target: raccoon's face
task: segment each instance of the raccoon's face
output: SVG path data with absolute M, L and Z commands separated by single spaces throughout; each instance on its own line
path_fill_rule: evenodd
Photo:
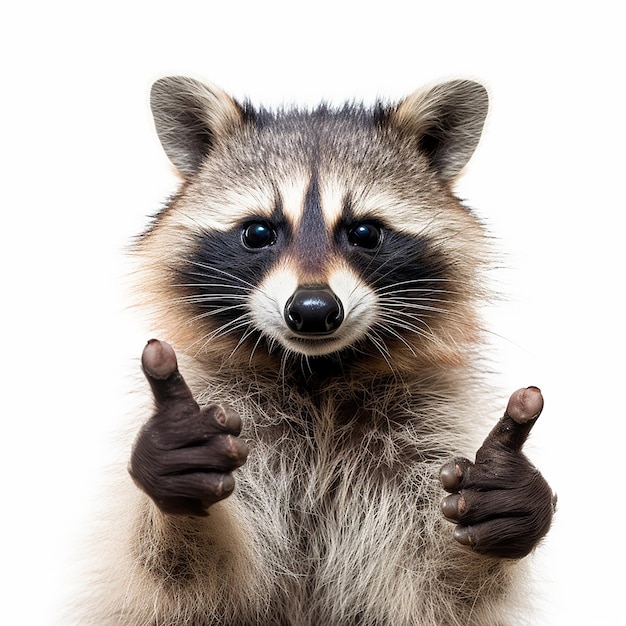
M 345 353 L 356 359 L 376 355 L 390 365 L 404 355 L 415 361 L 453 361 L 461 346 L 474 336 L 475 326 L 471 305 L 477 294 L 476 271 L 483 254 L 481 228 L 450 191 L 450 183 L 469 158 L 478 142 L 487 107 L 486 92 L 477 83 L 458 81 L 414 94 L 395 107 L 368 109 L 352 106 L 333 111 L 323 107 L 311 112 L 288 111 L 275 114 L 239 106 L 219 89 L 184 78 L 168 78 L 155 83 L 151 97 L 157 129 L 167 154 L 186 180 L 180 192 L 156 219 L 137 247 L 143 256 L 147 290 L 151 291 L 166 330 L 189 349 L 251 359 L 272 353 L 310 357 Z

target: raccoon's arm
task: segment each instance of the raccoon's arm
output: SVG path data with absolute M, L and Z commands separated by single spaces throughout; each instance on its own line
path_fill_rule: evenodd
M 507 558 L 521 558 L 530 553 L 549 530 L 553 515 L 556 499 L 547 482 L 520 450 L 543 408 L 543 398 L 536 386 L 516 391 L 511 397 L 504 416 L 493 429 L 476 455 L 475 464 L 464 458 L 457 458 L 443 466 L 440 476 L 444 489 L 452 494 L 442 501 L 442 511 L 446 518 L 457 523 L 454 535 L 458 542 L 471 548 L 478 553 Z
M 129 471 L 136 483 L 154 502 L 163 513 L 173 515 L 206 516 L 210 506 L 230 495 L 234 488 L 233 470 L 244 464 L 248 453 L 245 443 L 237 437 L 241 429 L 241 419 L 232 409 L 215 404 L 201 410 L 193 397 L 189 388 L 178 370 L 175 353 L 168 344 L 152 339 L 145 348 L 142 357 L 142 365 L 155 399 L 156 411 L 140 431 L 132 452 Z
M 80 626 L 145 626 L 160 624 L 206 623 L 198 615 L 212 616 L 223 625 L 257 623 L 254 618 L 263 607 L 273 582 L 268 574 L 267 561 L 253 523 L 236 497 L 228 497 L 234 486 L 232 471 L 246 460 L 247 448 L 237 436 L 242 422 L 234 411 L 219 407 L 200 409 L 177 368 L 176 357 L 172 348 L 162 342 L 152 341 L 145 347 L 142 363 L 154 397 L 154 412 L 136 436 L 128 470 L 140 489 L 135 488 L 123 470 L 115 478 L 111 500 L 102 514 L 103 524 L 92 547 L 95 566 L 77 601 L 75 612 L 61 623 Z

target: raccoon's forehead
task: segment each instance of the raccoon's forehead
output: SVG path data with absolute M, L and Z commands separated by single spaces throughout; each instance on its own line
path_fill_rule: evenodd
M 301 224 L 314 188 L 317 206 L 323 216 L 325 227 L 331 229 L 349 212 L 353 219 L 379 219 L 409 233 L 423 234 L 428 225 L 433 208 L 448 202 L 449 196 L 437 182 L 424 159 L 414 151 L 390 139 L 372 123 L 346 118 L 321 119 L 312 115 L 274 119 L 271 123 L 246 130 L 215 150 L 203 164 L 195 177 L 186 186 L 169 217 L 176 223 L 193 232 L 228 231 L 253 218 L 271 219 L 279 212 L 295 230 Z

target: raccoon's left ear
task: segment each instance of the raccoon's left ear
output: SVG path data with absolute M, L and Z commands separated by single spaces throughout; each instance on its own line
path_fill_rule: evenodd
M 186 177 L 194 174 L 207 154 L 219 139 L 229 134 L 238 126 L 243 124 L 244 115 L 240 106 L 222 90 L 212 85 L 207 85 L 191 78 L 180 76 L 173 76 L 157 80 L 152 86 L 150 101 L 157 133 L 166 154 L 181 174 Z
M 488 95 L 486 89 L 478 83 L 467 80 L 456 80 L 441 84 L 426 90 L 417 91 L 403 100 L 390 114 L 389 121 L 404 132 L 408 132 L 418 139 L 420 151 L 426 155 L 435 171 L 446 180 L 454 178 L 470 159 L 480 139 L 488 109 Z

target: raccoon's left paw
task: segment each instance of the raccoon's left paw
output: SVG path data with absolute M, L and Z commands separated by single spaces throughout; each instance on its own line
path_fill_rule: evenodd
M 453 494 L 443 499 L 441 509 L 447 519 L 457 523 L 454 533 L 455 540 L 481 554 L 506 558 L 521 558 L 530 553 L 549 529 L 557 500 L 546 481 L 520 450 L 543 407 L 543 399 L 540 391 L 535 387 L 517 390 L 511 397 L 504 416 L 488 436 L 476 455 L 475 464 L 464 458 L 457 458 L 441 467 L 440 478 L 444 489 Z

